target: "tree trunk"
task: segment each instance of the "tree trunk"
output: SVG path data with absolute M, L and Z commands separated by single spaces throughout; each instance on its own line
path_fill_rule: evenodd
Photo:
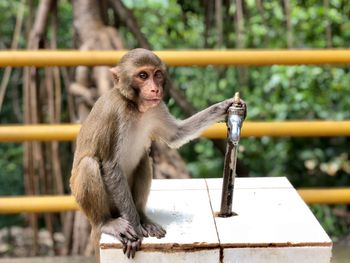
M 44 187 L 44 194 L 47 190 L 47 174 L 45 169 L 44 160 L 45 156 L 43 150 L 43 144 L 39 142 L 26 142 L 24 145 L 24 175 L 26 179 L 26 193 L 34 195 L 40 193 L 40 188 Z M 39 85 L 39 79 L 37 70 L 33 67 L 27 67 L 24 71 L 24 122 L 27 124 L 37 124 L 40 120 L 40 114 L 39 109 L 40 105 L 40 96 L 38 87 Z M 28 43 L 28 49 L 38 49 L 43 46 L 50 11 L 55 1 L 53 0 L 42 0 L 39 4 L 33 27 L 30 32 Z M 32 214 L 30 217 L 30 221 L 33 231 L 33 244 L 32 255 L 38 255 L 38 223 L 37 215 Z M 52 215 L 47 214 L 45 217 L 45 222 L 48 229 L 52 231 L 53 227 L 52 222 Z
M 236 0 L 236 15 L 235 19 L 236 29 L 235 27 L 236 35 L 236 47 L 240 49 L 244 48 L 245 47 L 244 34 L 244 21 L 243 10 L 242 1 L 240 0 Z
M 264 25 L 265 29 L 268 29 L 268 24 L 265 18 L 264 13 L 264 8 L 262 2 L 262 0 L 256 0 L 256 4 L 259 14 L 262 19 L 262 24 Z M 264 36 L 264 46 L 267 47 L 269 42 L 269 36 L 270 35 L 266 34 Z
M 244 33 L 245 31 L 244 26 L 244 22 L 243 5 L 242 0 L 235 0 L 236 6 L 235 26 L 236 38 L 236 48 L 241 49 L 245 48 L 245 44 Z M 247 86 L 248 80 L 248 69 L 247 67 L 239 66 L 238 68 L 237 66 L 238 80 L 239 86 L 243 88 Z
M 16 22 L 11 45 L 11 50 L 19 48 L 18 47 L 18 43 L 22 28 L 25 6 L 24 0 L 21 0 L 21 4 L 16 17 Z M 3 102 L 8 84 L 11 75 L 12 69 L 11 67 L 6 67 L 3 76 L 0 86 L 0 110 L 1 112 Z
M 209 38 L 210 33 L 212 24 L 214 10 L 215 10 L 214 6 L 214 2 L 210 0 L 210 1 L 203 0 L 204 12 L 204 22 L 205 26 L 204 31 L 204 48 L 209 48 L 210 45 L 208 40 Z
M 223 24 L 222 5 L 222 0 L 215 0 L 215 10 L 216 28 L 216 47 L 218 48 L 222 48 L 223 42 Z
M 291 13 L 290 2 L 289 0 L 284 0 L 285 17 L 287 30 L 287 46 L 289 49 L 293 48 L 293 36 L 291 20 L 290 13 Z
M 328 48 L 332 48 L 332 31 L 331 24 L 329 16 L 329 0 L 324 0 L 323 3 L 325 12 L 325 16 L 326 32 L 326 47 Z
M 127 8 L 125 6 L 121 0 L 109 0 L 110 3 L 118 15 L 120 20 L 122 20 L 127 27 L 129 29 L 136 39 L 140 46 L 146 49 L 151 49 L 151 46 L 148 41 L 142 33 L 136 19 L 131 11 Z

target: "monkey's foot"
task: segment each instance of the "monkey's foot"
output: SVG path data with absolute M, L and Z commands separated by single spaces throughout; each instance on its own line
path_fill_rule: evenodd
M 164 237 L 166 233 L 166 231 L 159 225 L 155 223 L 151 222 L 144 222 L 146 223 L 141 223 L 142 231 L 144 237 L 156 237 L 159 239 Z

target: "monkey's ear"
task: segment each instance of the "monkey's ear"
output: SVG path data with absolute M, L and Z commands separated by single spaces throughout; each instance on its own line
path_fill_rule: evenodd
M 112 73 L 113 80 L 115 84 L 118 83 L 119 79 L 119 69 L 117 65 L 116 67 L 110 68 L 110 72 Z

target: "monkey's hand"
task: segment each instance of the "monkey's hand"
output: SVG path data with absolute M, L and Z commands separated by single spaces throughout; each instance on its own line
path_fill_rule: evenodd
M 217 104 L 221 110 L 222 114 L 226 116 L 226 115 L 228 111 L 229 107 L 233 106 L 234 102 L 234 98 L 232 98 L 223 101 Z M 239 103 L 238 103 L 244 110 L 244 119 L 246 116 L 247 112 L 247 108 L 246 104 L 244 100 L 240 99 Z
M 129 258 L 134 258 L 137 251 L 140 250 L 141 245 L 143 237 L 142 231 L 142 227 L 140 224 L 137 226 L 132 227 L 134 231 L 137 236 L 137 239 L 128 239 L 127 242 L 123 243 L 123 253 Z M 131 227 L 131 224 L 130 225 Z
M 135 256 L 136 251 L 138 251 L 139 250 L 141 246 L 142 238 L 134 241 L 129 240 L 124 244 L 123 245 L 123 253 L 129 258 L 134 258 Z
M 136 251 L 140 249 L 141 244 L 143 236 L 140 224 L 137 228 L 133 227 L 129 221 L 121 217 L 114 219 L 109 221 L 102 226 L 101 232 L 109 234 L 115 236 L 123 245 L 123 250 L 124 254 L 126 254 L 128 258 L 135 256 Z
M 244 100 L 240 99 L 239 103 L 244 110 L 244 120 L 246 118 L 247 114 L 247 106 Z

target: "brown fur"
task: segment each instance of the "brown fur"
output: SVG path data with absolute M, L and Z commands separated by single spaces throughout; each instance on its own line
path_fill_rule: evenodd
M 216 104 L 183 121 L 176 120 L 169 113 L 164 103 L 157 100 L 163 96 L 163 89 L 166 85 L 168 77 L 165 70 L 165 66 L 157 56 L 150 51 L 142 49 L 136 49 L 127 53 L 116 68 L 111 69 L 115 82 L 115 87 L 99 98 L 79 132 L 70 181 L 72 192 L 81 208 L 88 218 L 92 226 L 92 236 L 97 247 L 101 232 L 114 235 L 124 244 L 124 253 L 133 257 L 140 246 L 143 236 L 155 236 L 161 239 L 165 234 L 165 229 L 148 219 L 144 212 L 151 184 L 152 170 L 148 151 L 152 138 L 159 138 L 172 147 L 178 147 L 199 135 L 201 131 L 209 125 L 224 118 L 228 107 L 232 104 L 232 100 L 227 100 Z M 148 77 L 144 79 L 145 71 Z

